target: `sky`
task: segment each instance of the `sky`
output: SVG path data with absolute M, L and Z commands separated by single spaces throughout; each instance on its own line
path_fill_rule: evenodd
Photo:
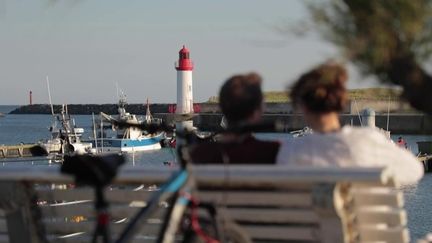
M 219 0 L 165 0 L 153 1 L 131 0 L 125 1 L 99 0 L 0 0 L 0 105 L 27 104 L 29 91 L 33 91 L 33 103 L 48 103 L 46 77 L 49 76 L 52 100 L 54 104 L 117 103 L 116 84 L 126 94 L 129 103 L 144 103 L 147 98 L 153 103 L 176 103 L 176 71 L 173 64 L 178 58 L 178 52 L 184 44 L 189 48 L 195 65 L 193 73 L 193 92 L 195 102 L 202 102 L 217 94 L 222 83 L 233 74 L 255 71 L 263 76 L 263 90 L 268 91 L 283 90 L 302 73 L 323 61 L 340 56 L 337 48 L 323 41 L 313 33 L 305 37 L 299 37 L 292 33 L 281 33 L 277 27 L 293 26 L 307 16 L 303 0 L 247 0 L 241 1 Z M 364 80 L 350 68 L 353 73 L 349 87 L 354 88 L 377 86 L 374 81 Z

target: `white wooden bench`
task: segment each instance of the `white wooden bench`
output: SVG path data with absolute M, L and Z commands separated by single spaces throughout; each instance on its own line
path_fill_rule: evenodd
M 233 220 L 245 231 L 254 242 L 321 242 L 325 243 L 350 242 L 381 242 L 402 243 L 409 242 L 406 213 L 403 207 L 403 198 L 401 193 L 396 190 L 391 176 L 384 170 L 378 168 L 362 169 L 290 169 L 285 167 L 267 166 L 194 166 L 193 170 L 198 182 L 199 188 L 197 195 L 201 201 L 215 203 L 225 220 Z M 73 182 L 72 178 L 59 174 L 59 167 L 11 167 L 5 166 L 0 169 L 0 207 L 3 211 L 0 218 L 0 242 L 89 242 L 94 228 L 93 191 L 88 188 L 76 188 L 64 190 L 65 186 Z M 117 235 L 122 231 L 129 218 L 140 208 L 144 206 L 152 192 L 140 189 L 140 184 L 147 188 L 151 185 L 160 185 L 169 177 L 173 170 L 168 168 L 127 167 L 122 169 L 113 187 L 106 191 L 111 213 L 114 221 L 111 225 L 112 234 Z M 157 214 L 141 229 L 134 242 L 152 242 L 159 229 L 161 214 Z M 166 205 L 161 205 L 162 214 Z

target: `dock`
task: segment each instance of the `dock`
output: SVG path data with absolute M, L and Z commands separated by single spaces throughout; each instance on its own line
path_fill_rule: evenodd
M 18 145 L 0 145 L 0 159 L 9 158 L 14 158 L 31 157 L 33 156 L 30 149 L 38 145 L 36 144 L 20 144 Z

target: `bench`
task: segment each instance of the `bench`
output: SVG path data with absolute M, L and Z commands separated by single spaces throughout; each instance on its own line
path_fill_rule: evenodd
M 388 172 L 380 168 L 344 169 L 325 168 L 297 169 L 272 166 L 232 166 L 193 166 L 193 172 L 197 179 L 199 188 L 196 194 L 200 201 L 215 204 L 225 223 L 233 221 L 255 242 L 321 242 L 325 243 L 350 242 L 379 242 L 404 243 L 409 242 L 406 213 L 403 207 L 403 195 L 395 188 L 395 184 Z M 72 178 L 59 174 L 59 167 L 24 167 L 4 166 L 0 171 L 0 242 L 89 242 L 94 228 L 93 191 L 89 188 L 71 188 Z M 112 187 L 106 191 L 112 217 L 111 231 L 114 236 L 121 232 L 128 220 L 139 208 L 144 206 L 151 193 L 152 185 L 159 185 L 167 179 L 173 171 L 169 168 L 124 167 Z M 168 205 L 161 203 L 160 212 L 143 227 L 135 238 L 134 242 L 153 242 L 161 224 L 161 218 Z

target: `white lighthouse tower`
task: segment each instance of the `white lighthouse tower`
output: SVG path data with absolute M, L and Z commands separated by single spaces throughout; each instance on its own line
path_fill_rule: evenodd
M 183 45 L 183 48 L 179 52 L 179 60 L 175 63 L 175 67 L 177 71 L 177 99 L 176 114 L 193 114 L 193 102 L 192 81 L 192 77 L 193 63 L 190 58 L 190 54 L 188 49 Z M 187 128 L 192 129 L 193 125 L 193 121 L 192 120 L 188 121 L 183 121 L 176 124 L 176 129 L 183 130 L 181 129 Z

